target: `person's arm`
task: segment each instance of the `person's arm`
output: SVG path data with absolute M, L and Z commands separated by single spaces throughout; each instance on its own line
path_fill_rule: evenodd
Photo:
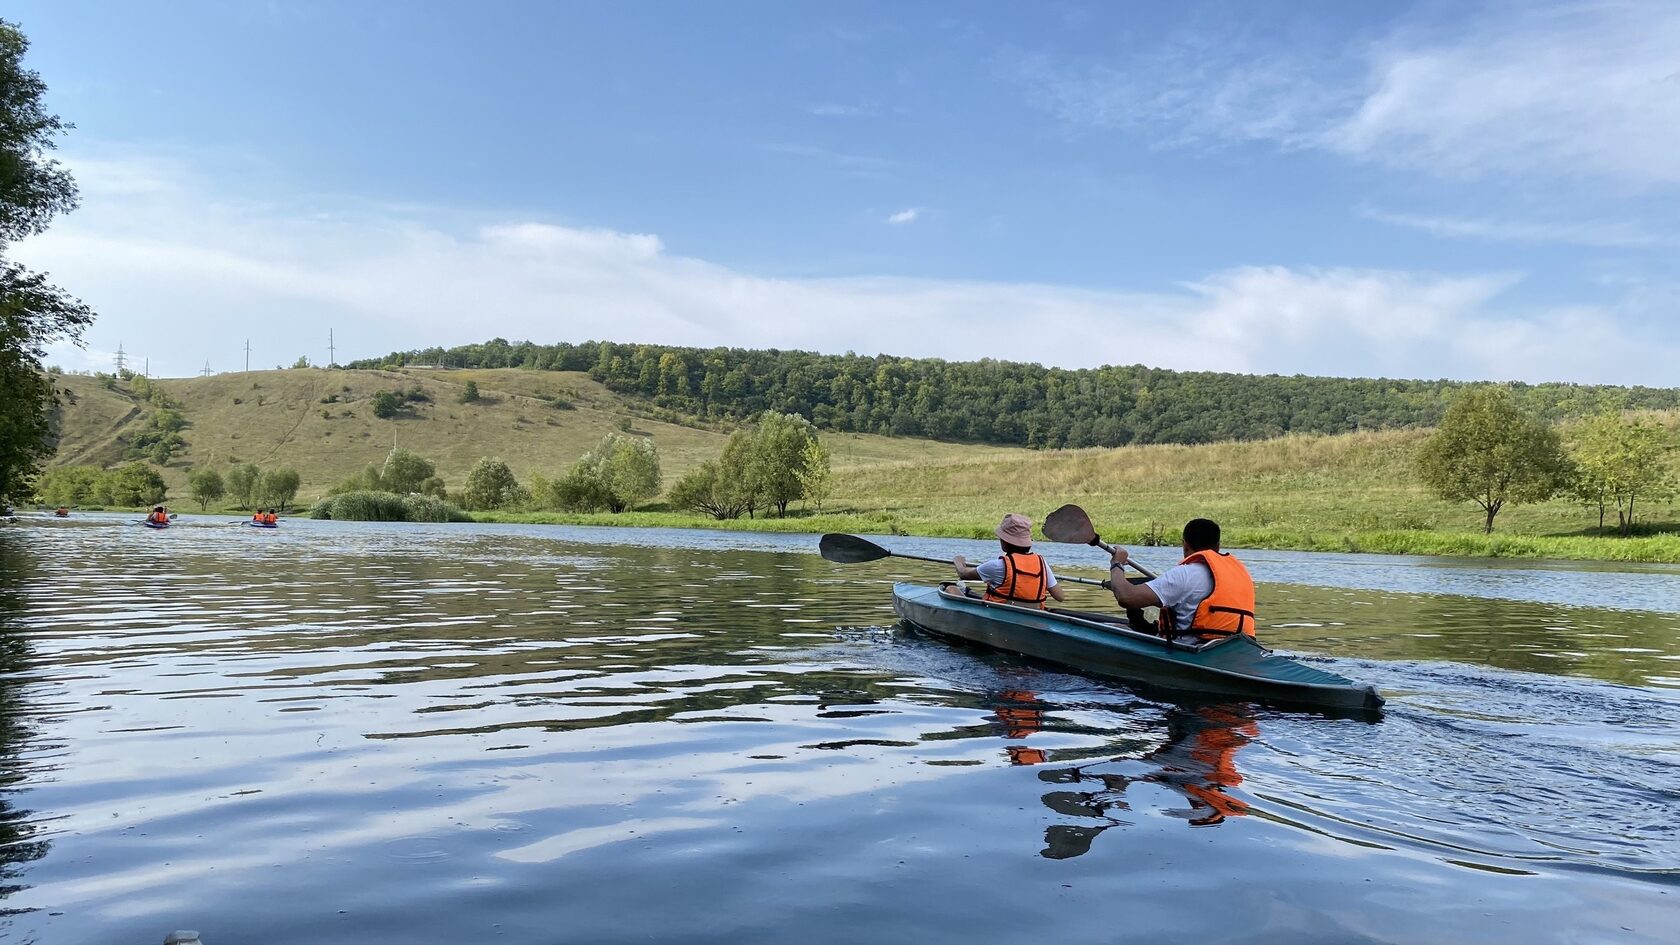
M 1046 574 L 1046 578 L 1049 583 L 1047 590 L 1048 595 L 1057 602 L 1065 602 L 1065 594 L 1047 560 L 1044 565 Z
M 1124 608 L 1133 609 L 1140 609 L 1148 607 L 1161 607 L 1162 603 L 1154 590 L 1146 585 L 1131 583 L 1125 576 L 1125 566 L 1129 557 L 1128 552 L 1123 548 L 1115 547 L 1113 554 L 1109 578 L 1116 601 Z
M 981 580 L 980 575 L 976 566 L 970 565 L 962 554 L 954 557 L 953 563 L 957 577 L 961 580 Z

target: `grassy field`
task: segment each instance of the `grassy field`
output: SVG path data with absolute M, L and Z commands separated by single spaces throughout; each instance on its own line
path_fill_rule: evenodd
M 1680 562 L 1680 511 L 1670 502 L 1647 509 L 1649 524 L 1641 532 L 1671 531 L 1625 539 L 1593 535 L 1596 519 L 1580 505 L 1561 500 L 1503 510 L 1494 536 L 1481 535 L 1479 512 L 1472 506 L 1436 501 L 1412 480 L 1411 457 L 1425 431 L 1390 431 L 1197 446 L 1151 446 L 931 459 L 851 468 L 841 473 L 825 513 L 721 523 L 681 513 L 654 511 L 620 515 L 510 514 L 497 519 L 556 523 L 739 528 L 770 531 L 892 533 L 985 538 L 1004 511 L 1021 511 L 1038 521 L 1063 502 L 1082 504 L 1107 539 L 1127 544 L 1176 543 L 1178 530 L 1187 519 L 1201 515 L 1220 521 L 1230 547 L 1662 562 Z
M 1176 543 L 1178 529 L 1187 518 L 1205 516 L 1221 522 L 1231 547 L 1680 562 L 1680 513 L 1671 501 L 1644 508 L 1642 535 L 1627 540 L 1593 534 L 1596 519 L 1580 505 L 1563 500 L 1503 510 L 1493 536 L 1481 535 L 1478 509 L 1435 501 L 1415 482 L 1410 462 L 1426 431 L 1385 431 L 1222 444 L 1041 452 L 861 435 L 825 434 L 835 454 L 836 485 L 822 515 L 796 507 L 791 517 L 716 521 L 655 506 L 622 515 L 535 512 L 477 514 L 483 520 L 985 537 L 1004 511 L 1021 511 L 1037 520 L 1066 501 L 1085 506 L 1107 539 L 1128 544 Z M 186 469 L 202 463 L 224 468 L 235 461 L 294 466 L 305 480 L 300 499 L 307 502 L 369 462 L 380 462 L 394 441 L 433 460 L 454 489 L 478 457 L 501 456 L 523 477 L 558 474 L 604 435 L 626 423 L 658 444 L 667 485 L 697 462 L 718 455 L 728 431 L 647 419 L 641 408 L 579 374 L 510 370 L 377 372 L 306 369 L 241 373 L 159 382 L 183 405 L 190 448 L 164 471 L 178 506 L 184 506 Z M 59 463 L 114 463 L 121 459 L 120 436 L 140 420 L 144 407 L 123 391 L 104 391 L 92 378 L 70 377 Z M 379 390 L 405 389 L 417 384 L 432 398 L 391 421 L 373 418 L 369 399 Z M 467 380 L 477 382 L 482 400 L 462 405 L 458 397 Z M 1680 433 L 1680 415 L 1659 418 Z
M 583 374 L 513 370 L 449 371 L 414 369 L 401 372 L 297 369 L 235 373 L 154 382 L 180 403 L 189 425 L 182 433 L 189 445 L 162 470 L 173 496 L 185 496 L 187 470 L 204 464 L 221 469 L 243 462 L 296 468 L 303 480 L 299 501 L 313 500 L 369 463 L 381 463 L 395 443 L 432 460 L 451 488 L 458 488 L 470 467 L 484 455 L 507 461 L 519 477 L 557 476 L 608 433 L 628 423 L 633 434 L 651 437 L 659 450 L 666 483 L 720 452 L 729 431 L 668 423 L 643 416 L 639 404 L 617 396 Z M 60 378 L 69 392 L 62 406 L 60 447 L 51 464 L 113 465 L 124 458 L 123 436 L 139 427 L 148 408 L 122 385 L 107 391 L 94 378 L 74 375 Z M 996 457 L 1022 451 L 863 435 L 839 434 L 827 436 L 838 470 L 928 458 Z M 394 419 L 374 418 L 370 400 L 379 390 L 407 390 L 417 384 L 432 401 L 412 404 Z M 481 400 L 466 405 L 458 400 L 468 380 L 477 383 Z M 554 406 L 554 397 L 562 398 L 572 409 Z

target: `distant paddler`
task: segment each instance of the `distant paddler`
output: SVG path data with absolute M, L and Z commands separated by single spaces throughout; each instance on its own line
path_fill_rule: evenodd
M 68 517 L 70 514 L 70 509 L 66 506 L 60 506 L 55 509 L 54 515 L 58 517 Z
M 1063 602 L 1065 596 L 1054 574 L 1043 557 L 1032 552 L 1032 523 L 1025 515 L 1009 512 L 995 530 L 1002 552 L 998 558 L 971 566 L 962 555 L 955 556 L 953 563 L 959 579 L 984 581 L 986 586 L 985 599 L 992 602 L 1043 608 L 1047 597 Z
M 153 527 L 167 527 L 170 523 L 170 517 L 164 505 L 159 505 L 154 507 L 150 514 L 145 518 L 145 523 Z
M 1200 517 L 1186 523 L 1183 532 L 1181 563 L 1147 582 L 1136 585 L 1124 579 L 1123 573 L 1129 557 L 1125 548 L 1115 547 L 1110 569 L 1121 574 L 1112 576 L 1112 591 L 1136 629 L 1154 631 L 1167 638 L 1193 644 L 1240 633 L 1255 636 L 1255 585 L 1245 566 L 1233 556 L 1220 550 L 1221 533 L 1218 524 Z M 1161 613 L 1154 627 L 1149 627 L 1141 612 L 1145 607 L 1158 607 Z

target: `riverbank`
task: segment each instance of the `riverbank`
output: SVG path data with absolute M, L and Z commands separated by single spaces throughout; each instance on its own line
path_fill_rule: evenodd
M 1631 537 L 1564 536 L 1380 530 L 1351 531 L 1240 527 L 1226 528 L 1224 545 L 1233 549 L 1251 548 L 1272 550 L 1657 563 L 1680 563 L 1680 534 Z M 661 528 L 688 528 L 807 534 L 842 532 L 861 534 L 990 539 L 995 520 L 932 520 L 880 512 L 835 513 L 719 521 L 709 517 L 669 512 L 581 513 L 541 512 L 478 512 L 473 517 L 478 522 Z M 1107 540 L 1132 546 L 1148 546 L 1149 523 L 1097 522 Z M 1167 545 L 1176 544 L 1176 531 L 1162 537 Z

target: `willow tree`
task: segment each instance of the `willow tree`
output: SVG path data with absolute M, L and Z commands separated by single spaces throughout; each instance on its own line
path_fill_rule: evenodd
M 49 156 L 58 139 L 70 126 L 42 106 L 46 86 L 37 73 L 22 66 L 28 42 L 16 25 L 0 19 L 0 500 L 24 495 L 44 456 L 51 452 L 50 415 L 54 402 L 54 387 L 41 362 L 48 345 L 61 340 L 78 341 L 93 317 L 88 307 L 36 273 L 8 259 L 10 243 L 44 231 L 53 217 L 76 207 L 78 193 L 69 171 Z
M 1485 514 L 1484 533 L 1492 532 L 1495 517 L 1506 505 L 1543 501 L 1556 495 L 1569 481 L 1569 464 L 1555 429 L 1521 410 L 1504 387 L 1473 388 L 1458 397 L 1416 456 L 1415 467 L 1420 481 L 1438 497 L 1449 502 L 1475 502 Z

